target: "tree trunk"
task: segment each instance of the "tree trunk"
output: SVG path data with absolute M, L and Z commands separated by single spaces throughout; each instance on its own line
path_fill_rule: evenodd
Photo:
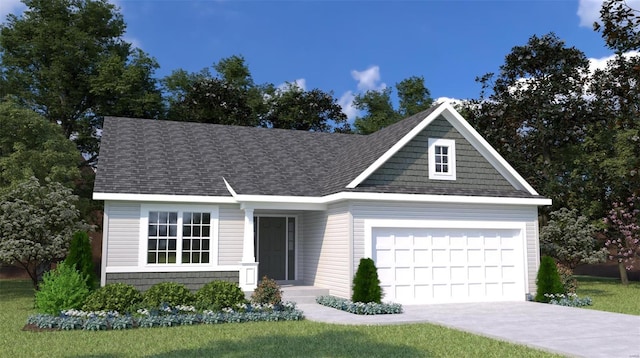
M 627 271 L 623 262 L 618 262 L 618 266 L 620 275 L 621 283 L 624 285 L 628 285 L 629 283 Z

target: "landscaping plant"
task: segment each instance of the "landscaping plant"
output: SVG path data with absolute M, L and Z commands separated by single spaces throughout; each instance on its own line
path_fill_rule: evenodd
M 65 262 L 68 266 L 74 266 L 85 278 L 88 289 L 93 289 L 97 287 L 97 278 L 95 274 L 91 249 L 91 244 L 89 236 L 86 231 L 77 231 L 73 236 Z
M 548 295 L 564 294 L 565 293 L 563 285 L 554 259 L 548 256 L 542 256 L 541 261 L 536 280 L 537 288 L 535 299 L 538 302 L 548 303 L 550 299 Z
M 216 280 L 208 283 L 198 290 L 195 295 L 196 304 L 200 309 L 219 310 L 223 308 L 234 307 L 239 304 L 245 303 L 246 301 L 244 293 L 236 283 Z
M 132 307 L 140 303 L 144 296 L 132 285 L 121 283 L 110 283 L 92 292 L 87 298 L 82 308 L 85 311 L 116 311 L 122 313 L 130 311 Z
M 145 307 L 151 308 L 155 308 L 159 307 L 163 304 L 171 306 L 182 305 L 189 305 L 193 303 L 194 298 L 192 293 L 182 284 L 171 282 L 162 282 L 151 286 L 143 295 L 143 303 Z
M 607 252 L 597 241 L 594 237 L 596 230 L 595 226 L 589 223 L 589 219 L 579 214 L 577 210 L 570 210 L 566 208 L 562 208 L 558 210 L 550 213 L 551 219 L 546 226 L 542 227 L 540 233 L 540 248 L 543 255 L 547 255 L 555 258 L 558 262 L 572 270 L 578 265 L 583 263 L 588 264 L 592 264 L 606 261 Z
M 557 263 L 556 267 L 561 279 L 561 282 L 564 288 L 564 292 L 567 293 L 573 294 L 576 292 L 578 283 L 576 279 L 573 274 L 573 270 L 567 267 L 560 263 Z
M 259 304 L 265 304 L 280 305 L 282 302 L 282 292 L 280 287 L 275 280 L 271 279 L 266 276 L 264 276 L 253 293 L 251 297 L 251 302 Z
M 62 262 L 57 265 L 56 269 L 45 273 L 40 287 L 35 296 L 35 305 L 38 312 L 52 314 L 58 314 L 61 310 L 77 309 L 81 308 L 86 298 L 90 294 L 83 275 L 73 267 Z
M 380 283 L 374 261 L 369 258 L 361 258 L 358 268 L 353 281 L 353 288 L 352 301 L 366 303 L 372 302 L 377 303 L 381 303 L 382 295 L 382 291 L 380 285 Z

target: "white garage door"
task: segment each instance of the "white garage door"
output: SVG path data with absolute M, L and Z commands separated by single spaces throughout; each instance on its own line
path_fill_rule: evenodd
M 373 258 L 376 264 L 384 295 L 383 300 L 407 304 L 455 302 L 467 302 L 525 300 L 523 241 L 519 230 L 511 229 L 445 229 L 423 228 L 373 228 L 372 237 Z

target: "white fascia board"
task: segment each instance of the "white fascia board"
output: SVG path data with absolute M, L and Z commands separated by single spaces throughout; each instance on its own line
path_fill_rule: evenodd
M 480 204 L 526 205 L 529 206 L 547 206 L 552 204 L 552 200 L 545 198 L 524 198 L 502 197 L 470 196 L 446 195 L 412 194 L 384 193 L 350 192 L 341 192 L 324 197 L 327 204 L 334 202 L 346 200 L 381 201 L 418 202 L 445 203 Z
M 535 189 L 498 153 L 449 103 L 441 105 L 449 110 L 442 113 L 453 126 L 457 130 L 497 169 L 499 173 L 503 175 L 505 179 L 517 188 L 523 189 L 533 195 L 539 195 Z
M 221 196 L 206 196 L 184 195 L 171 195 L 149 194 L 136 194 L 114 193 L 106 193 L 94 192 L 93 197 L 94 200 L 130 201 L 162 202 L 178 202 L 201 203 L 238 203 L 233 197 Z
M 436 118 L 440 115 L 445 108 L 450 108 L 445 104 L 441 104 L 439 107 L 427 116 L 415 127 L 407 134 L 397 142 L 364 171 L 345 187 L 351 189 L 356 187 L 361 183 L 381 166 L 390 158 L 394 155 L 426 127 Z

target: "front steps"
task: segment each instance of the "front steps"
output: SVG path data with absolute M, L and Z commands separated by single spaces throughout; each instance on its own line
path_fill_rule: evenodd
M 285 284 L 280 286 L 283 292 L 282 297 L 282 301 L 290 301 L 294 302 L 298 304 L 303 304 L 316 303 L 315 298 L 319 296 L 329 295 L 329 289 L 320 288 L 313 286 L 287 285 Z

